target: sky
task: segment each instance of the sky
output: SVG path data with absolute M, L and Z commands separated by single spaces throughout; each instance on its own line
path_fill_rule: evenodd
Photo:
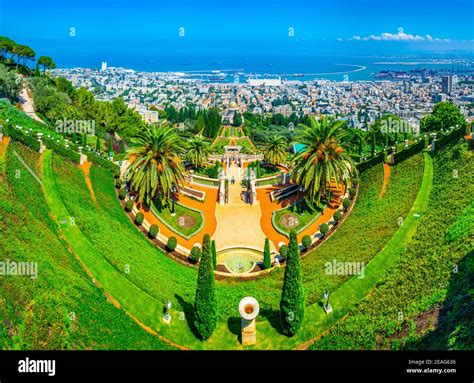
M 386 0 L 382 1 L 368 0 L 237 0 L 233 1 L 187 0 L 101 0 L 61 0 L 0 0 L 0 34 L 31 46 L 42 54 L 50 53 L 60 58 L 73 54 L 79 55 L 118 52 L 139 53 L 149 49 L 169 55 L 181 53 L 211 54 L 216 52 L 234 54 L 241 51 L 246 54 L 267 52 L 274 54 L 380 54 L 459 51 L 472 52 L 474 36 L 474 9 L 472 0 Z

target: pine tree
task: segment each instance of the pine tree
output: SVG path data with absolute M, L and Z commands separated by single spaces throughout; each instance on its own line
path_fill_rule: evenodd
M 212 250 L 212 255 L 213 267 L 215 271 L 217 268 L 217 259 L 216 244 L 215 240 L 212 240 L 211 244 Z
M 294 336 L 300 328 L 302 324 L 304 316 L 304 294 L 298 242 L 297 239 L 296 231 L 292 230 L 290 234 L 290 241 L 288 246 L 287 263 L 285 270 L 282 294 L 280 304 L 280 315 L 283 333 L 288 336 Z
M 269 239 L 267 238 L 265 239 L 264 254 L 264 268 L 267 269 L 271 268 L 271 261 L 270 250 L 270 246 Z
M 214 274 L 212 264 L 212 252 L 209 234 L 205 234 L 203 241 L 201 260 L 199 267 L 197 286 L 194 308 L 194 324 L 201 339 L 204 340 L 208 339 L 216 328 L 217 320 L 217 305 L 214 288 Z

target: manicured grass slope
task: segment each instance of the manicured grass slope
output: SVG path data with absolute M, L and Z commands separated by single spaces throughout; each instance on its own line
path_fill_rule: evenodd
M 473 286 L 472 278 L 473 270 L 474 226 L 467 213 L 472 206 L 474 193 L 473 154 L 466 150 L 466 143 L 462 140 L 449 146 L 434 155 L 434 181 L 426 212 L 420 218 L 418 230 L 397 263 L 377 286 L 370 296 L 363 300 L 345 321 L 338 324 L 325 336 L 313 345 L 314 349 L 377 349 L 381 348 L 440 349 L 472 349 L 474 345 L 472 320 L 474 309 L 472 296 Z M 462 230 L 459 221 L 464 223 Z
M 39 184 L 21 164 L 13 152 L 17 152 L 36 174 L 40 176 L 39 154 L 17 143 L 10 143 L 7 153 L 7 179 L 0 184 L 0 192 L 2 196 L 0 204 L 1 253 L 0 260 L 38 262 L 38 278 L 34 280 L 26 276 L 0 276 L 0 349 L 162 349 L 170 347 L 154 336 L 145 332 L 122 311 L 109 303 L 103 292 L 93 284 L 59 235 L 56 224 L 51 218 Z
M 194 270 L 187 269 L 170 260 L 159 251 L 148 244 L 124 214 L 116 198 L 111 177 L 106 171 L 92 168 L 91 176 L 96 196 L 101 203 L 95 206 L 77 168 L 57 157 L 54 162 L 56 178 L 61 199 L 75 217 L 77 225 L 85 235 L 87 242 L 92 243 L 99 256 L 115 265 L 114 274 L 120 273 L 120 281 L 109 280 L 115 292 L 110 291 L 119 301 L 148 325 L 161 327 L 164 334 L 172 337 L 173 341 L 193 347 L 203 347 L 222 348 L 239 347 L 237 340 L 239 322 L 237 311 L 237 302 L 246 294 L 255 294 L 262 304 L 262 314 L 259 324 L 259 329 L 262 333 L 260 347 L 277 348 L 296 347 L 300 341 L 309 339 L 319 328 L 323 329 L 326 323 L 309 323 L 305 331 L 290 341 L 278 334 L 278 325 L 276 321 L 280 287 L 269 290 L 268 286 L 280 284 L 281 270 L 276 271 L 274 277 L 246 283 L 230 282 L 217 283 L 217 291 L 219 299 L 220 324 L 215 335 L 206 344 L 197 344 L 183 324 L 178 323 L 164 329 L 148 309 L 141 312 L 140 305 L 127 306 L 132 303 L 127 297 L 119 298 L 127 289 L 118 287 L 120 283 L 127 283 L 124 278 L 131 280 L 143 290 L 150 292 L 161 304 L 167 299 L 172 299 L 175 317 L 180 317 L 179 310 L 185 311 L 188 322 L 190 318 L 194 287 L 187 293 L 184 288 L 186 283 L 194 283 L 196 278 Z M 141 285 L 144 281 L 143 277 L 148 271 L 154 272 L 159 279 L 155 282 Z M 126 258 L 131 253 L 138 253 L 139 257 Z M 97 270 L 100 274 L 110 268 L 105 264 L 103 270 Z M 125 273 L 126 264 L 130 265 L 130 273 Z M 315 304 L 310 311 L 320 310 Z M 169 289 L 169 284 L 177 283 L 173 289 Z M 156 301 L 148 304 L 156 307 Z M 135 271 L 143 275 L 134 276 Z M 337 278 L 325 276 L 328 280 Z M 364 293 L 365 289 L 360 289 L 360 294 Z M 397 177 L 393 182 L 397 186 Z M 122 238 L 127 238 L 126 242 L 122 242 Z M 166 279 L 170 283 L 161 283 Z M 228 301 L 235 301 L 231 306 Z

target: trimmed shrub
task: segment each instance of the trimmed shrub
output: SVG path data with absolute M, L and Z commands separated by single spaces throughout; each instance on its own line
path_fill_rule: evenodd
M 138 225 L 139 225 L 139 226 L 143 224 L 144 218 L 144 214 L 140 212 L 138 212 L 135 216 L 134 222 Z
M 212 256 L 212 261 L 214 270 L 218 269 L 217 268 L 217 258 L 216 245 L 215 240 L 212 240 L 211 244 Z
M 127 194 L 127 190 L 125 188 L 121 188 L 123 189 L 120 189 L 118 196 L 119 196 L 119 199 L 124 200 Z
M 130 200 L 128 200 L 125 205 L 125 209 L 127 212 L 131 212 L 133 208 L 134 204 L 134 201 Z
M 271 268 L 271 261 L 270 246 L 269 239 L 267 238 L 265 238 L 264 253 L 264 269 L 268 269 Z
M 356 189 L 354 188 L 349 188 L 348 191 L 350 198 L 353 198 L 356 194 Z
M 194 305 L 194 322 L 197 332 L 202 340 L 208 339 L 212 334 L 216 327 L 217 321 L 217 303 L 215 295 L 215 287 L 214 274 L 212 264 L 212 253 L 209 234 L 204 235 L 201 258 L 199 268 L 196 293 Z
M 118 178 L 116 179 L 115 180 L 115 188 L 120 189 L 122 185 L 122 181 Z
M 156 238 L 159 232 L 159 228 L 156 224 L 152 224 L 149 229 L 149 230 L 148 234 L 149 238 L 154 239 Z
M 343 201 L 342 206 L 343 204 L 344 210 L 346 210 L 350 207 L 351 203 L 350 199 L 346 198 Z
M 337 210 L 334 214 L 333 216 L 334 220 L 336 223 L 337 224 L 342 218 L 342 214 L 340 210 Z
M 288 252 L 288 246 L 286 245 L 282 245 L 279 250 L 280 256 L 286 259 Z
M 322 223 L 319 227 L 319 230 L 324 237 L 328 232 L 329 231 L 329 227 L 326 223 Z
M 305 249 L 307 249 L 311 246 L 312 242 L 312 240 L 310 236 L 308 235 L 304 235 L 302 239 L 302 244 Z
M 172 252 L 176 249 L 177 245 L 177 241 L 176 237 L 172 236 L 168 238 L 167 244 L 166 246 L 168 251 Z
M 357 178 L 353 178 L 352 181 L 352 185 L 355 187 L 359 185 L 359 179 Z
M 288 248 L 287 265 L 285 269 L 282 293 L 280 304 L 280 316 L 283 333 L 288 336 L 292 336 L 296 334 L 300 328 L 302 324 L 304 316 L 304 293 L 299 248 L 297 238 L 296 231 L 292 230 L 290 234 L 290 241 Z
M 198 263 L 201 257 L 201 250 L 199 247 L 195 246 L 194 246 L 191 251 L 190 255 L 189 256 L 189 260 L 192 262 L 190 263 L 196 264 Z

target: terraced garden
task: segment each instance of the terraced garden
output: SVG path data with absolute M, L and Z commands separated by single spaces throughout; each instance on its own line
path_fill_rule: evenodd
M 0 185 L 3 196 L 0 213 L 5 253 L 10 259 L 38 259 L 44 278 L 36 280 L 2 278 L 1 318 L 6 325 L 0 334 L 0 346 L 7 348 L 142 348 L 241 349 L 238 303 L 245 296 L 254 296 L 260 303 L 261 311 L 257 321 L 258 338 L 257 349 L 313 348 L 317 349 L 424 348 L 427 343 L 441 347 L 463 347 L 471 342 L 472 330 L 464 326 L 454 328 L 446 318 L 435 331 L 422 320 L 442 314 L 451 319 L 472 311 L 460 297 L 468 294 L 452 272 L 454 266 L 460 266 L 459 276 L 463 282 L 472 265 L 472 184 L 472 152 L 467 151 L 464 140 L 450 145 L 433 155 L 427 152 L 416 154 L 392 166 L 381 196 L 384 179 L 383 164 L 376 165 L 361 173 L 358 198 L 352 212 L 334 234 L 302 259 L 306 314 L 301 330 L 290 339 L 282 334 L 279 319 L 279 307 L 284 268 L 277 268 L 257 279 L 244 281 L 225 279 L 216 282 L 218 328 L 207 341 L 199 341 L 194 326 L 193 309 L 198 269 L 182 266 L 148 241 L 124 213 L 116 194 L 113 173 L 98 164 L 91 165 L 90 177 L 94 199 L 80 167 L 48 148 L 41 156 L 13 140 L 8 146 L 6 159 L 7 177 Z M 363 278 L 325 273 L 325 264 L 332 262 L 359 262 L 365 265 Z M 327 288 L 331 293 L 332 314 L 327 316 L 322 309 L 323 293 Z M 166 301 L 172 301 L 172 323 L 168 326 L 161 321 Z M 188 212 L 176 204 L 176 218 Z M 29 173 L 25 163 L 31 168 L 36 177 Z M 121 339 L 115 337 L 116 326 Z M 123 334 L 134 334 L 133 340 Z M 435 270 L 436 277 L 426 271 Z

